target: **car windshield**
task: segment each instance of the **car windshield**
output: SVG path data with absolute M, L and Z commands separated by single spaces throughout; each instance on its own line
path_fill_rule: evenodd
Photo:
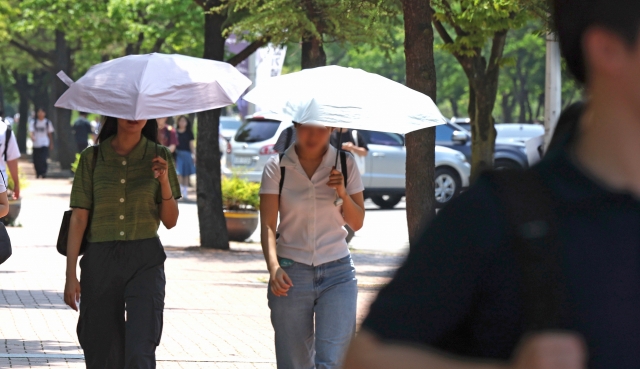
M 239 120 L 234 118 L 226 117 L 221 117 L 220 120 L 220 124 L 223 130 L 224 129 L 233 130 L 237 130 L 241 125 L 243 123 Z
M 281 122 L 273 120 L 249 120 L 246 124 L 242 125 L 237 132 L 235 138 L 237 142 L 251 143 L 264 141 L 273 138 Z
M 404 142 L 402 136 L 397 134 L 380 132 L 373 131 L 369 131 L 368 134 L 369 143 L 372 144 L 382 145 L 389 146 L 403 146 Z

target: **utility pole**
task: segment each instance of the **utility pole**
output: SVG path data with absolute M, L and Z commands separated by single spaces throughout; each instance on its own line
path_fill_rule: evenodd
M 545 127 L 545 152 L 551 140 L 559 117 L 562 109 L 562 102 L 561 95 L 562 89 L 561 66 L 561 56 L 559 44 L 556 35 L 548 32 L 546 40 L 546 70 L 545 93 L 545 119 L 544 123 Z

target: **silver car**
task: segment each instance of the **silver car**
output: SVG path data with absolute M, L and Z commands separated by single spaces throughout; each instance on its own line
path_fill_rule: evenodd
M 371 198 L 374 203 L 382 208 L 394 208 L 405 195 L 405 173 L 406 151 L 403 137 L 397 134 L 378 132 L 362 132 L 363 136 L 368 138 L 369 154 L 365 160 L 365 173 L 362 177 L 365 188 L 365 198 Z M 257 182 L 261 180 L 263 168 L 269 158 L 275 154 L 273 147 L 282 131 L 292 125 L 291 121 L 277 115 L 258 113 L 250 117 L 231 140 L 226 153 L 226 164 L 225 173 L 236 171 L 249 180 Z M 435 183 L 436 187 L 436 202 L 439 207 L 445 204 L 460 193 L 462 189 L 469 186 L 470 166 L 464 155 L 457 151 L 436 145 L 435 155 L 436 161 Z

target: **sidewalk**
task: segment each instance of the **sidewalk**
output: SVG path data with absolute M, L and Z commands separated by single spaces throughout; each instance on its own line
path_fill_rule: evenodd
M 164 332 L 162 342 L 157 351 L 158 368 L 275 368 L 273 338 L 266 298 L 268 276 L 261 253 L 256 245 L 234 244 L 230 252 L 207 250 L 196 247 L 166 246 L 168 259 L 166 263 L 167 285 Z M 9 229 L 15 251 L 13 257 L 0 267 L 0 368 L 84 368 L 81 352 L 75 333 L 77 314 L 63 304 L 65 258 L 57 254 L 54 245 L 62 213 L 68 206 L 69 180 L 57 179 L 36 180 L 29 176 L 30 184 L 23 192 L 23 210 L 18 222 L 23 226 Z M 387 282 L 404 256 L 400 254 L 375 254 L 356 252 L 354 256 L 359 278 L 359 297 L 358 320 L 361 320 L 380 286 Z

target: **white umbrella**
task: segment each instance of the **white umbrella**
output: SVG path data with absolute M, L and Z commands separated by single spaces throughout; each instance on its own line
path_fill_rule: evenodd
M 327 126 L 399 133 L 404 134 L 416 130 L 446 123 L 445 119 L 433 101 L 427 96 L 403 85 L 376 74 L 357 69 L 333 66 L 315 68 L 271 78 L 261 83 L 243 97 L 244 99 L 261 107 L 280 112 L 289 116 L 296 122 L 321 124 Z
M 143 55 L 132 55 L 112 60 L 92 66 L 83 77 L 74 83 L 63 71 L 57 75 L 70 87 L 56 102 L 55 107 L 64 108 L 131 120 L 150 119 L 197 112 L 224 107 L 235 103 L 245 90 L 250 86 L 251 82 L 234 67 L 227 63 L 175 54 L 171 55 L 155 53 Z

